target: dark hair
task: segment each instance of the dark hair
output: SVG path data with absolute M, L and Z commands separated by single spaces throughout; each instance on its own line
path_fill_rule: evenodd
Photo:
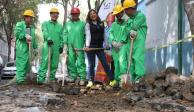
M 91 9 L 88 13 L 87 15 L 86 22 L 91 23 L 92 21 L 90 17 L 90 14 L 92 11 L 96 13 L 97 17 L 97 22 L 100 23 L 102 22 L 99 16 L 98 15 L 97 11 L 93 9 Z

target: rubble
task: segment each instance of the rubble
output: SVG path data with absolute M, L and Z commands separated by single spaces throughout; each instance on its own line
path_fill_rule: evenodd
M 42 108 L 38 107 L 29 107 L 31 108 L 26 108 L 19 111 L 21 112 L 44 112 L 46 111 Z
M 181 112 L 183 111 L 194 110 L 193 106 L 189 106 L 183 105 L 177 102 L 178 100 L 183 101 L 187 100 L 190 104 L 194 105 L 194 79 L 191 78 L 186 80 L 182 80 L 178 74 L 178 70 L 174 67 L 170 67 L 165 70 L 157 74 L 154 74 L 148 75 L 143 78 L 142 79 L 140 83 L 136 84 L 133 85 L 132 91 L 128 92 L 129 93 L 123 96 L 124 100 L 128 102 L 131 105 L 147 105 L 147 106 L 151 105 L 151 108 L 157 111 L 165 111 L 167 110 Z M 157 99 L 155 100 L 152 99 Z
M 169 67 L 165 70 L 165 74 L 171 74 L 172 73 L 177 75 L 178 73 L 178 69 L 174 67 Z
M 18 98 L 16 99 L 15 100 L 16 106 L 23 108 L 31 107 L 35 106 L 39 106 L 40 105 L 35 102 L 36 101 L 30 100 L 26 100 L 23 98 Z
M 64 93 L 68 95 L 78 95 L 80 92 L 80 88 L 76 87 L 63 87 L 60 89 L 60 93 Z M 86 92 L 85 90 L 84 92 Z
M 62 107 L 64 107 L 66 103 L 65 100 L 66 99 L 61 98 L 56 95 L 49 95 L 46 94 L 39 96 L 39 101 L 46 106 Z
M 65 110 L 75 112 L 79 111 L 90 112 L 94 110 L 105 112 L 114 111 L 118 111 L 125 112 L 131 110 L 147 111 L 151 112 L 157 111 L 168 112 L 174 111 L 179 112 L 194 111 L 194 78 L 190 77 L 191 78 L 187 77 L 187 80 L 183 80 L 177 73 L 176 69 L 168 69 L 169 70 L 165 70 L 156 74 L 152 74 L 148 75 L 141 79 L 140 83 L 136 84 L 129 90 L 123 90 L 118 87 L 111 88 L 106 85 L 96 85 L 92 88 L 87 88 L 77 85 L 68 85 L 68 84 L 63 87 L 60 86 L 60 89 L 55 92 L 52 90 L 54 89 L 47 85 L 41 85 L 29 84 L 17 86 L 10 86 L 2 91 L 0 91 L 0 111 L 4 111 L 27 112 L 43 112 L 52 110 L 58 112 Z

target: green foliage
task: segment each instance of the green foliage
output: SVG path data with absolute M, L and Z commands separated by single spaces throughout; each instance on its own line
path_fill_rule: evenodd
M 9 49 L 8 47 L 8 56 L 10 59 L 11 49 L 10 51 L 11 46 L 11 42 L 13 35 L 12 37 L 13 33 L 13 30 L 16 23 L 17 22 L 23 20 L 23 15 L 22 17 L 24 10 L 29 9 L 33 10 L 35 13 L 36 16 L 37 14 L 37 8 L 38 10 L 37 6 L 40 2 L 40 0 L 0 0 L 0 23 L 3 27 L 5 31 L 8 45 Z M 35 22 L 37 21 L 37 17 L 35 17 Z
M 40 1 L 38 0 L 2 0 L 0 3 L 1 3 L 2 9 L 0 13 L 1 18 L 0 23 L 2 23 L 4 28 L 7 35 L 7 36 L 11 36 L 13 32 L 14 25 L 15 25 L 17 21 L 19 21 L 23 20 L 23 15 L 22 17 L 24 10 L 28 9 L 32 9 L 35 13 L 37 16 L 37 6 Z M 35 18 L 35 21 L 37 21 L 37 18 Z

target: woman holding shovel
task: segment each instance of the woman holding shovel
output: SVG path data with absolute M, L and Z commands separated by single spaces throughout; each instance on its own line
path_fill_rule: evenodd
M 127 73 L 128 55 L 129 44 L 129 40 L 127 36 L 126 25 L 126 23 L 124 19 L 122 19 L 124 12 L 124 8 L 120 5 L 116 5 L 113 10 L 113 15 L 115 15 L 117 19 L 112 25 L 110 31 L 109 43 L 111 44 L 113 48 L 112 49 L 112 54 L 114 62 L 115 68 L 115 79 L 117 83 L 117 85 L 121 84 L 121 76 Z
M 112 74 L 110 69 L 107 63 L 107 61 L 105 55 L 104 50 L 91 50 L 91 48 L 103 48 L 104 36 L 104 25 L 103 23 L 98 16 L 96 11 L 92 9 L 88 12 L 87 19 L 86 18 L 87 23 L 85 27 L 86 39 L 86 48 L 85 48 L 87 55 L 89 63 L 89 81 L 87 85 L 88 89 L 89 88 L 93 86 L 94 77 L 95 73 L 94 67 L 95 69 L 95 59 L 96 55 L 101 62 L 106 73 L 109 77 L 110 81 L 110 85 L 114 85 L 113 84 L 111 84 L 115 82 L 113 74 Z

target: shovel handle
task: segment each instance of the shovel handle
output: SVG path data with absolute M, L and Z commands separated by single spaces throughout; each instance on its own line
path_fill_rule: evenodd
M 32 64 L 31 65 L 32 61 L 31 63 L 32 59 L 32 45 L 31 47 L 32 43 L 30 42 L 28 42 L 29 52 L 29 56 L 30 68 Z
M 51 59 L 51 47 L 49 45 L 48 50 L 48 70 L 47 79 L 47 83 L 51 82 L 50 81 L 50 73 L 51 69 L 50 71 Z
M 102 48 L 89 48 L 90 52 L 91 51 L 104 50 L 108 50 L 110 49 Z M 87 51 L 85 49 L 81 48 L 75 48 L 75 51 Z
M 128 60 L 128 65 L 127 74 L 129 74 L 130 67 L 132 58 L 133 48 L 134 40 L 135 39 L 131 38 L 130 49 L 129 60 L 128 58 L 129 62 Z
M 62 88 L 64 86 L 65 80 L 65 72 L 63 73 L 62 82 Z M 67 60 L 67 55 L 65 55 L 64 57 L 65 59 L 65 63 L 64 61 L 65 65 Z M 63 69 L 64 69 L 64 68 L 63 67 Z
M 31 63 L 31 55 L 32 53 L 31 42 L 28 42 L 29 52 L 29 60 Z

